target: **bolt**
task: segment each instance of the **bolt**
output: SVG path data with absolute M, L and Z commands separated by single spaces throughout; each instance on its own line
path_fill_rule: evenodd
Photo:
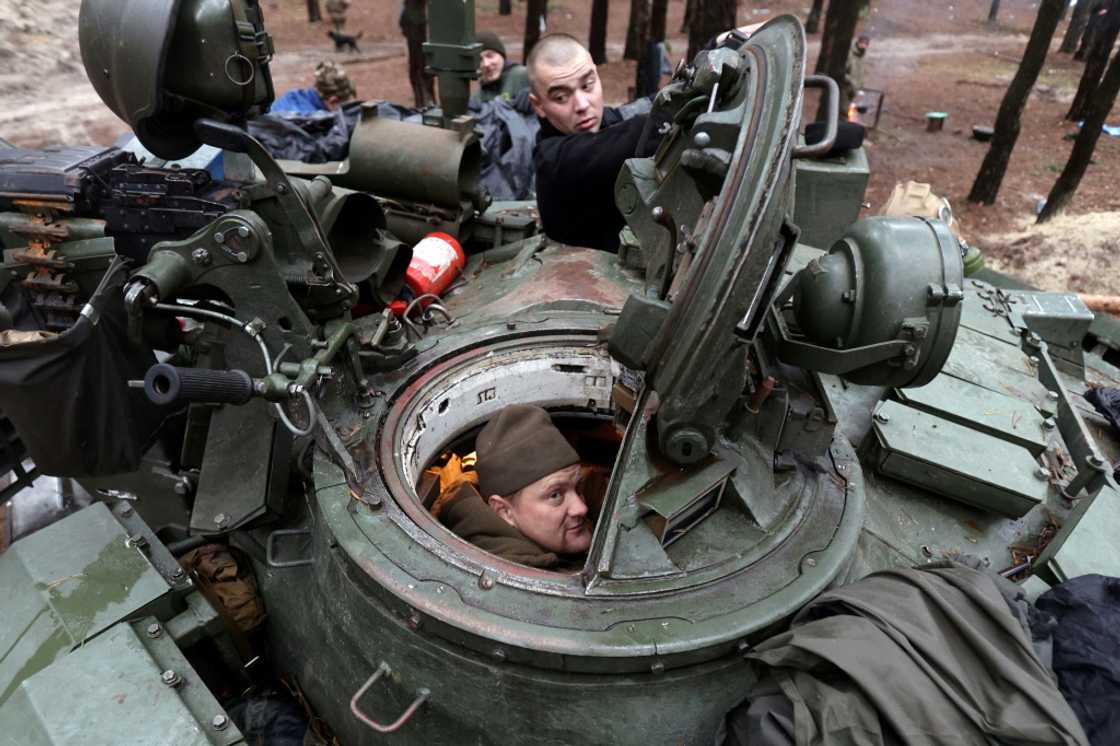
M 664 674 L 665 669 L 665 664 L 661 661 L 657 661 L 650 665 L 651 672 L 656 675 Z
M 1048 418 L 1043 421 L 1043 425 L 1044 429 L 1048 430 L 1052 430 L 1056 428 L 1056 424 L 1055 420 L 1051 418 Z
M 182 682 L 182 678 L 176 671 L 169 669 L 162 672 L 161 677 L 161 681 L 166 685 L 172 687 L 177 687 Z
M 1094 468 L 1099 469 L 1104 467 L 1104 462 L 1102 458 L 1098 456 L 1094 455 L 1089 455 L 1086 460 L 1089 465 Z
M 283 183 L 276 184 L 275 190 L 278 194 L 283 195 L 288 194 L 288 189 L 287 185 Z
M 213 236 L 213 240 L 218 244 L 223 244 L 225 241 L 225 233 L 218 231 L 220 232 L 215 232 Z
M 146 631 L 149 637 L 154 639 L 160 637 L 162 633 L 162 627 L 157 623 L 152 623 L 147 626 Z
M 491 590 L 494 586 L 494 582 L 493 578 L 486 574 L 483 574 L 479 580 L 479 586 L 484 590 Z
M 222 527 L 226 524 L 228 520 L 228 516 L 224 513 L 218 513 L 214 518 L 214 522 L 218 527 Z
M 843 302 L 850 303 L 854 303 L 856 296 L 855 292 L 852 288 L 843 292 L 841 297 Z
M 494 659 L 495 660 L 500 663 L 506 661 L 506 653 L 503 649 L 499 648 L 495 648 L 491 654 Z
M 1044 481 L 1048 481 L 1050 477 L 1050 470 L 1044 467 L 1039 467 L 1036 471 L 1036 477 L 1040 480 Z
M 204 248 L 198 248 L 192 251 L 191 256 L 193 261 L 200 266 L 210 266 L 212 259 L 210 252 Z M 219 233 L 215 235 L 215 239 L 220 243 L 222 242 L 217 238 L 223 235 Z
M 705 148 L 710 144 L 711 140 L 710 135 L 706 132 L 699 132 L 694 135 L 693 139 L 696 146 L 700 148 Z
M 1055 391 L 1047 391 L 1047 397 L 1051 400 L 1055 401 L 1059 399 L 1059 394 Z
M 185 476 L 176 481 L 173 487 L 175 494 L 182 496 L 186 496 L 190 494 L 191 490 L 191 483 Z
M 214 730 L 221 731 L 225 729 L 228 725 L 228 718 L 224 715 L 220 714 L 213 717 L 211 721 L 211 725 Z
M 172 577 L 176 579 L 180 579 L 184 577 L 185 572 L 180 566 L 172 573 Z
M 916 345 L 909 344 L 904 346 L 903 351 L 906 356 L 912 356 L 916 354 L 917 350 Z
M 1040 362 L 1039 356 L 1033 356 L 1033 355 L 1029 357 L 1029 363 L 1033 366 L 1038 366 Z
M 751 646 L 746 640 L 740 640 L 737 644 L 736 648 L 738 653 L 743 656 L 750 652 Z
M 422 626 L 422 619 L 419 613 L 414 610 L 409 616 L 407 620 L 407 625 L 410 630 L 416 631 Z
M 874 419 L 878 422 L 885 423 L 889 422 L 889 415 L 886 413 L 881 411 L 874 414 Z
M 812 557 L 808 557 L 810 558 L 806 558 L 804 563 L 807 567 L 812 568 L 816 567 L 817 563 L 816 559 Z
M 252 234 L 248 227 L 240 226 L 237 230 L 238 236 L 244 239 L 249 238 Z
M 506 326 L 507 330 L 514 330 L 518 327 L 516 323 L 511 321 L 507 321 Z

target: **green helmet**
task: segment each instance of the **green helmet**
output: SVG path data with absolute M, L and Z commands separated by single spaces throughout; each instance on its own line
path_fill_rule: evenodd
M 82 0 L 79 21 L 81 55 L 89 80 L 105 104 L 131 126 L 144 147 L 165 160 L 183 158 L 201 145 L 194 132 L 194 121 L 204 117 L 238 123 L 266 109 L 275 96 L 268 64 L 273 52 L 272 39 L 264 30 L 259 0 Z

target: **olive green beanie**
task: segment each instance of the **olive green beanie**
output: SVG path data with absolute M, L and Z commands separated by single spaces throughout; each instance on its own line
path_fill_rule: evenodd
M 479 490 L 484 499 L 494 495 L 506 497 L 526 486 L 554 472 L 580 462 L 579 455 L 559 430 L 554 426 L 548 413 L 540 407 L 525 405 L 510 405 L 504 409 L 483 428 L 476 441 L 477 462 L 476 467 L 479 477 Z
M 476 39 L 482 46 L 482 51 L 488 50 L 496 52 L 504 58 L 508 57 L 503 43 L 495 32 L 487 31 L 483 31 L 476 34 Z

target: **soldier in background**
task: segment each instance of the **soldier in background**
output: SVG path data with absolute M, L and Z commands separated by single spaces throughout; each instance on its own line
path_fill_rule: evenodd
M 511 102 L 519 93 L 529 88 L 529 77 L 526 67 L 508 60 L 504 45 L 496 33 L 484 30 L 476 35 L 476 40 L 482 44 L 479 73 L 480 90 L 476 95 L 479 101 L 484 103 L 499 97 Z
M 844 101 L 842 103 L 841 112 L 845 110 L 847 106 L 858 94 L 864 87 L 864 70 L 865 56 L 870 44 L 870 37 L 862 33 L 852 44 L 848 57 L 843 84 Z
M 326 10 L 334 31 L 338 33 L 342 33 L 345 25 L 347 12 L 351 4 L 351 0 L 326 0 Z
M 409 78 L 416 108 L 424 108 L 435 103 L 434 77 L 426 72 L 426 64 L 423 51 L 423 45 L 427 38 L 426 0 L 403 0 L 399 24 L 402 32 L 406 39 L 408 52 Z

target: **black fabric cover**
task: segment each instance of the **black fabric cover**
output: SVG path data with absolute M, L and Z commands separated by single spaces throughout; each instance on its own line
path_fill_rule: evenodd
M 128 380 L 141 378 L 156 360 L 150 347 L 133 345 L 128 339 L 122 287 L 127 277 L 126 260 L 116 258 L 87 306 L 94 308 L 93 320 L 82 314 L 69 330 L 48 339 L 0 347 L 0 409 L 10 418 L 36 464 L 44 474 L 77 477 L 113 474 L 134 470 L 163 419 L 164 412 L 149 401 L 141 389 L 129 389 Z M 28 329 L 26 314 L 16 323 L 17 328 Z M 23 293 L 22 289 L 12 286 L 8 295 Z
M 864 126 L 860 124 L 846 121 L 839 121 L 837 129 L 837 136 L 834 144 L 825 157 L 832 157 L 843 154 L 861 147 L 865 138 L 866 130 Z M 805 140 L 807 145 L 813 145 L 824 139 L 827 131 L 827 123 L 818 121 L 807 124 L 805 131 Z
M 1120 743 L 1120 579 L 1093 575 L 1076 578 L 1053 588 L 1038 598 L 1035 605 L 1039 611 L 1052 615 L 1057 622 L 1053 627 L 1053 669 L 1058 679 L 1059 687 L 1083 726 L 1093 746 L 1115 746 Z
M 344 160 L 348 155 L 350 138 L 358 118 L 359 107 L 351 105 L 331 111 L 323 111 L 312 114 L 274 113 L 266 114 L 249 121 L 247 127 L 250 134 L 259 141 L 274 158 L 312 163 L 321 163 Z

